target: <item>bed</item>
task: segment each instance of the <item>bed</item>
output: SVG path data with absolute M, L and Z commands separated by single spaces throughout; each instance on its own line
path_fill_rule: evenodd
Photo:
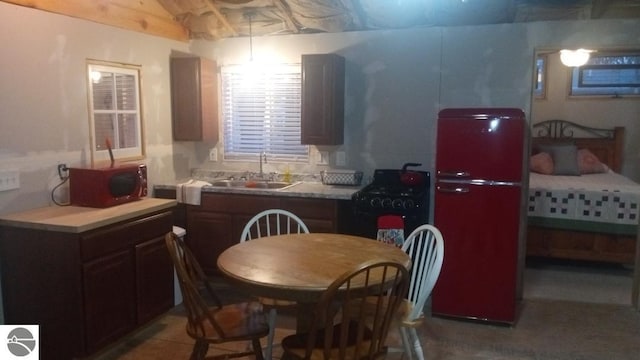
M 621 169 L 624 134 L 624 128 L 601 129 L 587 127 L 561 120 L 550 120 L 532 125 L 532 144 L 531 170 L 529 180 L 527 241 L 526 254 L 530 256 L 627 264 L 634 264 L 638 224 L 640 193 L 640 185 L 619 174 Z M 552 162 L 550 174 L 548 159 Z

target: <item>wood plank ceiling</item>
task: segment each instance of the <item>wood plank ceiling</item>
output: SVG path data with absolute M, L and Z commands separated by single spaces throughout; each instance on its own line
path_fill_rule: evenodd
M 219 40 L 223 38 L 253 35 L 258 36 L 326 32 L 338 32 L 437 26 L 452 26 L 536 21 L 640 18 L 640 0 L 407 0 L 80 0 L 0 0 L 5 2 L 66 15 L 118 27 L 182 41 L 193 39 Z

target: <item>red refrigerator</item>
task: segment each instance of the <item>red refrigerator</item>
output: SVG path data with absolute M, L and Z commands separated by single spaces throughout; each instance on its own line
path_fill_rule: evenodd
M 436 315 L 511 324 L 515 323 L 518 301 L 521 297 L 524 260 L 525 204 L 528 156 L 528 126 L 522 110 L 509 108 L 460 108 L 440 110 L 437 128 L 436 166 L 434 210 L 434 224 L 443 234 L 445 249 L 443 266 L 432 296 L 432 313 Z

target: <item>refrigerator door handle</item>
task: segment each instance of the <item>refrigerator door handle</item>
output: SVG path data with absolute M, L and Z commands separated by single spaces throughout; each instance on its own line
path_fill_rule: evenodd
M 436 187 L 437 191 L 449 193 L 467 193 L 470 191 L 468 187 L 446 187 L 438 186 Z
M 467 178 L 471 176 L 472 175 L 468 172 L 464 171 L 460 171 L 448 172 L 438 171 L 437 174 L 440 177 L 460 178 Z

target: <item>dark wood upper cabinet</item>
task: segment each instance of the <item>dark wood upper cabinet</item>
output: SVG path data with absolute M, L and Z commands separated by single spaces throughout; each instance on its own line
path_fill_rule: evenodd
M 313 145 L 343 145 L 344 133 L 344 102 L 345 80 L 345 58 L 335 54 L 312 54 L 310 55 L 302 55 L 302 97 L 301 126 L 301 143 Z
M 215 61 L 198 57 L 172 57 L 170 61 L 173 134 L 173 139 L 177 141 L 197 141 L 218 142 L 218 128 L 217 79 L 216 75 L 217 65 Z

